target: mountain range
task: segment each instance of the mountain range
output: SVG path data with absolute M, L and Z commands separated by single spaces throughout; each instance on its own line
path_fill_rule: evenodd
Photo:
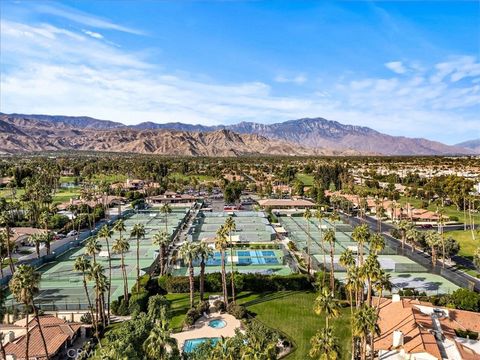
M 67 150 L 73 149 L 82 150 L 148 153 L 168 155 L 212 156 L 234 156 L 258 154 L 285 155 L 359 155 L 366 154 L 389 155 L 443 155 L 480 153 L 479 142 L 469 142 L 451 146 L 421 138 L 411 138 L 387 135 L 367 127 L 348 125 L 322 118 L 307 118 L 271 124 L 244 122 L 232 125 L 205 126 L 180 123 L 164 123 L 146 122 L 128 126 L 119 122 L 83 117 L 40 115 L 8 114 L 0 114 L 0 152 L 13 153 L 24 151 Z
M 480 138 L 472 140 L 471 140 L 456 144 L 456 146 L 465 148 L 470 149 L 476 152 L 476 153 L 480 153 Z

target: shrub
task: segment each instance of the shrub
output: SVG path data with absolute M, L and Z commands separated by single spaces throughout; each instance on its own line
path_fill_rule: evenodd
M 480 294 L 470 290 L 461 288 L 455 291 L 448 297 L 450 302 L 458 309 L 478 312 L 480 309 Z
M 225 305 L 225 303 L 221 300 L 216 300 L 213 305 L 216 310 L 216 311 L 220 312 L 224 312 L 226 308 Z
M 192 326 L 199 317 L 201 316 L 197 310 L 198 309 L 192 308 L 188 310 L 188 311 L 185 318 L 184 323 L 187 326 Z
M 149 295 L 146 291 L 141 293 L 133 294 L 132 295 L 129 300 L 129 305 L 128 310 L 130 314 L 134 313 L 135 312 L 145 312 L 147 311 L 148 299 Z
M 457 222 L 459 221 L 459 217 L 457 216 L 449 216 L 449 220 L 452 221 Z
M 190 287 L 189 285 L 189 281 L 188 277 L 184 276 L 182 277 L 168 277 L 165 284 L 166 290 L 170 293 L 184 293 L 189 292 Z
M 233 316 L 237 319 L 242 319 L 246 317 L 247 315 L 247 310 L 242 306 L 232 302 L 228 305 L 227 310 L 228 313 Z
M 199 314 L 208 313 L 209 311 L 210 306 L 208 301 L 204 301 L 200 303 L 199 303 L 196 308 Z
M 456 329 L 454 330 L 457 336 L 463 338 L 467 338 L 473 340 L 477 340 L 479 335 L 479 333 L 477 332 L 466 329 L 467 330 L 458 329 Z
M 90 312 L 89 312 L 85 313 L 85 314 L 81 316 L 80 321 L 83 323 L 88 324 L 92 324 L 93 320 L 92 321 L 92 316 Z
M 110 310 L 113 315 L 118 315 L 118 311 L 119 305 L 120 304 L 119 300 L 113 300 L 110 305 Z

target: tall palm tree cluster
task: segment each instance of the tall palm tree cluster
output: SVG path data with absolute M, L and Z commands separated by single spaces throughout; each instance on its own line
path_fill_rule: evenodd
M 350 323 L 352 331 L 351 347 L 352 359 L 364 360 L 368 356 L 373 360 L 375 356 L 374 339 L 380 333 L 377 323 L 381 298 L 384 291 L 390 291 L 392 286 L 389 274 L 382 269 L 378 260 L 378 254 L 385 248 L 385 240 L 381 234 L 370 232 L 368 225 L 364 224 L 355 228 L 352 234 L 352 238 L 357 244 L 356 255 L 352 250 L 348 249 L 342 253 L 339 260 L 341 265 L 346 271 L 345 288 L 350 308 Z M 323 279 L 320 288 L 320 292 L 314 303 L 314 313 L 325 316 L 325 326 L 312 337 L 311 344 L 310 357 L 317 359 L 334 360 L 340 358 L 340 350 L 332 321 L 340 315 L 340 302 L 335 296 L 335 279 L 331 277 L 330 287 L 325 286 Z M 324 232 L 324 241 L 328 243 L 335 243 L 335 229 L 330 229 Z M 333 276 L 333 260 L 330 265 L 330 272 Z M 375 293 L 378 297 L 377 301 L 373 301 Z
M 147 313 L 140 313 L 136 315 L 130 320 L 124 322 L 118 327 L 107 333 L 103 341 L 103 345 L 96 354 L 99 358 L 107 360 L 126 359 L 167 360 L 178 360 L 180 357 L 176 342 L 171 336 L 170 323 L 170 302 L 161 295 L 155 295 L 149 298 Z
M 194 299 L 195 287 L 194 279 L 195 275 L 194 270 L 194 263 L 200 260 L 199 289 L 200 301 L 204 301 L 205 270 L 208 259 L 213 257 L 214 253 L 212 248 L 206 243 L 202 241 L 198 243 L 185 242 L 179 249 L 179 255 L 188 267 L 188 271 L 190 292 L 190 306 L 194 307 Z M 226 253 L 229 246 L 231 254 L 233 256 L 233 249 L 232 234 L 236 229 L 236 225 L 233 217 L 229 216 L 223 225 L 217 230 L 215 240 L 215 249 L 220 252 L 221 260 L 221 274 L 223 301 L 227 307 L 229 303 L 228 286 L 226 266 Z M 233 261 L 231 259 L 231 271 L 230 275 L 231 279 L 230 285 L 231 291 L 231 300 L 235 304 L 235 278 Z

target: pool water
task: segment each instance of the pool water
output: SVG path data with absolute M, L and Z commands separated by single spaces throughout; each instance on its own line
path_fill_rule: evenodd
M 217 344 L 217 343 L 220 339 L 220 337 L 215 337 L 213 338 L 203 338 L 189 339 L 184 342 L 183 348 L 183 352 L 188 353 L 190 353 L 194 351 L 199 345 L 208 341 L 211 341 L 213 345 Z
M 223 328 L 226 326 L 226 322 L 223 320 L 219 319 L 215 319 L 210 321 L 209 320 L 208 326 L 218 329 Z

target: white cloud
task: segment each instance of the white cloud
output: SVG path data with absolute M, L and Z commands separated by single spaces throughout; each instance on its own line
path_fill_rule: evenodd
M 229 123 L 245 120 L 271 122 L 304 117 L 323 117 L 346 123 L 369 126 L 385 132 L 410 136 L 435 138 L 451 142 L 479 135 L 480 85 L 476 83 L 479 60 L 471 57 L 452 58 L 433 66 L 419 65 L 400 76 L 394 75 L 387 78 L 357 77 L 352 73 L 329 86 L 323 82 L 321 88 L 296 96 L 274 96 L 271 85 L 256 81 L 237 83 L 221 83 L 174 70 L 165 69 L 152 63 L 144 53 L 133 53 L 101 41 L 84 32 L 75 32 L 47 24 L 27 25 L 2 19 L 2 29 L 0 43 L 2 73 L 0 98 L 1 112 L 7 112 L 82 115 L 125 122 L 131 124 L 149 120 L 160 122 L 177 121 L 208 124 Z M 306 82 L 306 76 L 302 74 L 291 77 L 279 76 L 275 81 L 298 83 Z
M 114 23 L 107 19 L 100 18 L 96 16 L 65 6 L 58 4 L 54 6 L 46 4 L 36 5 L 35 9 L 37 12 L 51 15 L 61 17 L 80 24 L 103 29 L 119 31 L 139 35 L 145 35 L 142 31 Z
M 299 85 L 303 84 L 307 81 L 307 77 L 303 74 L 299 74 L 297 75 L 292 77 L 288 77 L 284 75 L 277 75 L 274 79 L 275 82 L 282 83 L 293 83 Z
M 385 66 L 389 69 L 398 74 L 403 74 L 407 72 L 407 69 L 401 61 L 395 61 L 391 62 L 385 63 Z
M 102 39 L 104 38 L 103 35 L 97 32 L 95 32 L 87 30 L 82 30 L 83 33 L 97 39 Z

